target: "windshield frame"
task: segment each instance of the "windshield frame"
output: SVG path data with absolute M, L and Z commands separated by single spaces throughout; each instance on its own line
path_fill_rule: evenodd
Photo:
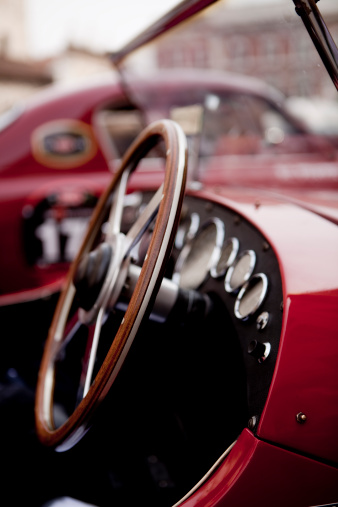
M 338 90 L 338 50 L 334 41 L 314 0 L 293 0 L 296 7 L 296 12 L 301 18 L 329 74 L 337 90 Z
M 210 5 L 217 2 L 219 0 L 183 0 L 180 3 L 157 21 L 151 25 L 144 31 L 133 39 L 120 50 L 110 54 L 111 61 L 118 67 L 122 60 L 136 50 L 182 22 L 196 14 Z

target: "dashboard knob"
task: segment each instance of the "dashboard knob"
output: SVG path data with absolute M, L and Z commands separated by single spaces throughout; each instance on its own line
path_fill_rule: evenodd
M 271 346 L 269 342 L 265 342 L 263 343 L 256 340 L 252 340 L 254 341 L 251 341 L 248 347 L 248 353 L 256 359 L 257 359 L 259 363 L 262 363 L 268 356 L 270 352 L 271 348 Z

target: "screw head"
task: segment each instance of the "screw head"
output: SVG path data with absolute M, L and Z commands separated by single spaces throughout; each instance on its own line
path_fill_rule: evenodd
M 258 330 L 262 330 L 267 326 L 269 319 L 269 313 L 265 311 L 258 316 L 256 322 L 256 326 Z
M 300 412 L 296 415 L 296 419 L 298 423 L 303 424 L 306 422 L 307 418 L 307 417 L 304 413 Z

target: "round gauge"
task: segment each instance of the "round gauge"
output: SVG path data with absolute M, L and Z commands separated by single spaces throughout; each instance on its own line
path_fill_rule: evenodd
M 244 284 L 239 293 L 236 300 L 234 310 L 235 316 L 239 319 L 245 319 L 256 312 L 261 305 L 265 298 L 267 292 L 268 284 L 268 280 L 265 274 L 260 273 L 253 276 Z
M 229 266 L 232 265 L 237 255 L 239 248 L 239 242 L 237 238 L 233 237 L 228 239 L 227 239 L 222 248 L 221 253 L 219 259 L 217 263 L 211 270 L 211 275 L 215 278 L 217 278 L 224 275 Z
M 209 271 L 217 262 L 219 258 L 222 244 L 224 239 L 224 223 L 216 217 L 204 223 L 194 238 L 184 246 L 178 259 L 176 265 L 173 280 L 178 283 L 180 287 L 187 289 L 195 289 L 203 283 L 207 276 Z
M 199 215 L 196 213 L 192 213 L 191 215 L 181 221 L 178 228 L 175 240 L 175 247 L 178 249 L 182 249 L 185 243 L 190 240 L 194 237 L 198 229 L 200 221 Z
M 225 288 L 227 292 L 233 292 L 240 288 L 250 277 L 252 273 L 255 266 L 256 260 L 256 253 L 252 250 L 246 250 L 238 257 L 235 263 L 230 266 L 227 272 L 225 279 Z

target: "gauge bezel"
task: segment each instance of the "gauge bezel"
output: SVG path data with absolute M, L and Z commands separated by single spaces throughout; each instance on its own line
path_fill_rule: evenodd
M 186 220 L 184 220 L 179 224 L 175 240 L 175 246 L 179 251 L 184 247 L 187 242 L 193 239 L 197 232 L 199 228 L 200 222 L 200 217 L 197 212 L 192 212 Z M 180 235 L 181 231 L 186 221 L 189 221 L 190 223 L 187 230 L 183 233 L 181 238 Z
M 240 320 L 246 320 L 256 312 L 261 306 L 267 294 L 268 288 L 268 280 L 267 276 L 263 273 L 259 273 L 250 277 L 248 281 L 244 284 L 239 292 L 235 302 L 234 309 L 234 313 L 236 317 Z M 252 284 L 257 279 L 262 280 L 263 284 L 262 290 L 259 299 L 255 305 L 250 311 L 243 315 L 240 311 L 240 305 L 243 298 L 250 288 Z
M 224 243 L 221 249 L 220 255 L 216 265 L 211 268 L 210 273 L 213 278 L 219 278 L 222 276 L 224 276 L 229 267 L 233 264 L 238 254 L 239 248 L 239 242 L 238 238 L 234 237 L 229 237 Z M 227 248 L 230 243 L 232 246 L 232 250 L 226 263 L 221 270 L 218 270 L 218 265 L 220 261 L 222 254 L 223 250 Z
M 224 285 L 226 292 L 231 293 L 235 293 L 248 281 L 252 274 L 256 264 L 256 254 L 254 250 L 244 250 L 236 259 L 234 263 L 229 267 L 224 280 Z M 242 283 L 236 286 L 231 286 L 231 279 L 239 263 L 245 255 L 250 257 L 249 268 L 245 275 Z
M 176 283 L 180 285 L 182 269 L 191 251 L 194 247 L 195 242 L 203 231 L 211 225 L 215 225 L 216 229 L 216 236 L 214 246 L 205 270 L 205 275 L 200 283 L 195 286 L 190 288 L 196 289 L 204 283 L 211 270 L 217 263 L 219 259 L 225 235 L 225 227 L 223 221 L 216 217 L 213 217 L 205 221 L 204 221 L 196 232 L 187 242 L 183 247 L 179 256 L 176 262 L 172 279 Z

